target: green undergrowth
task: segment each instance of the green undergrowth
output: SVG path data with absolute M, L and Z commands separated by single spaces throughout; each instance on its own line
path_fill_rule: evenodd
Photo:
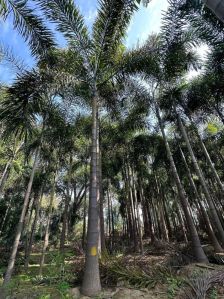
M 68 262 L 73 255 L 71 252 L 66 252 L 63 256 L 56 251 L 51 251 L 46 254 L 46 258 L 47 264 L 44 265 L 43 271 L 43 275 L 39 277 L 39 266 L 40 254 L 32 254 L 31 259 L 32 262 L 26 274 L 22 265 L 21 265 L 17 271 L 20 272 L 14 276 L 11 281 L 4 290 L 4 294 L 5 293 L 8 299 L 12 298 L 21 299 L 33 299 L 31 298 L 40 299 L 70 299 L 69 291 L 76 277 L 71 268 L 72 267 Z
M 117 256 L 110 256 L 106 254 L 101 258 L 101 273 L 103 282 L 108 285 L 123 285 L 130 286 L 134 287 L 138 289 L 145 288 L 149 288 L 147 289 L 153 288 L 158 284 L 166 284 L 169 278 L 173 277 L 173 274 L 171 270 L 165 267 L 160 266 L 156 266 L 152 267 L 146 263 L 139 264 L 135 262 L 127 260 L 123 255 Z
M 206 273 L 206 269 L 201 268 L 193 264 L 183 270 L 178 274 L 168 267 L 155 264 L 150 264 L 148 257 L 131 255 L 127 256 L 121 255 L 113 255 L 103 254 L 100 261 L 100 269 L 102 285 L 106 288 L 115 287 L 124 287 L 142 290 L 147 289 L 153 293 L 157 290 L 164 292 L 168 299 L 176 299 L 186 287 L 189 287 L 189 279 L 198 279 Z M 80 286 L 83 275 L 83 266 L 84 258 L 79 256 L 74 256 L 71 252 L 67 252 L 64 256 L 55 251 L 51 251 L 47 253 L 47 263 L 44 267 L 42 276 L 39 276 L 39 265 L 37 262 L 40 256 L 37 254 L 32 254 L 31 258 L 33 262 L 30 266 L 26 274 L 22 265 L 17 269 L 18 273 L 15 275 L 5 291 L 9 299 L 70 299 L 69 290 L 75 287 Z M 209 299 L 217 299 L 217 290 L 211 287 Z

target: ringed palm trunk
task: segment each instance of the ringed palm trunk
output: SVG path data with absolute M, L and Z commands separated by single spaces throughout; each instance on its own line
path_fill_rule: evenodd
M 18 249 L 19 243 L 23 228 L 24 221 L 29 201 L 29 199 L 32 187 L 34 175 L 37 167 L 37 165 L 40 149 L 40 145 L 36 150 L 32 169 L 27 189 L 25 195 L 23 206 L 16 232 L 11 254 L 10 257 L 3 284 L 5 285 L 8 284 L 11 279 L 15 263 L 17 251 Z
M 178 113 L 178 122 L 179 128 L 186 144 L 192 160 L 195 171 L 196 172 L 198 176 L 204 192 L 205 197 L 209 206 L 210 212 L 212 216 L 212 221 L 214 225 L 214 229 L 217 229 L 218 232 L 220 237 L 221 243 L 224 244 L 224 231 L 220 220 L 218 215 L 214 204 L 209 191 L 206 184 L 204 176 L 198 164 L 197 160 L 195 156 L 192 148 L 186 131 L 181 119 L 180 115 Z
M 104 193 L 102 181 L 102 157 L 101 159 L 102 154 L 100 150 L 99 163 L 99 172 L 100 194 L 100 233 L 101 251 L 104 252 L 106 251 L 105 236 L 104 216 Z
M 170 162 L 171 170 L 177 187 L 178 193 L 182 208 L 184 213 L 188 228 L 189 233 L 191 238 L 192 246 L 196 260 L 199 262 L 207 263 L 209 261 L 208 260 L 202 248 L 200 240 L 195 226 L 190 212 L 190 208 L 182 185 L 178 174 L 170 148 L 165 132 L 163 123 L 162 122 L 157 104 L 158 103 L 155 103 L 156 113 L 157 118 L 158 118 L 160 129 L 162 133 L 165 144 L 166 149 L 168 158 Z
M 201 202 L 201 199 L 194 182 L 189 168 L 185 157 L 183 152 L 181 148 L 180 147 L 181 156 L 184 163 L 185 167 L 187 171 L 187 175 L 191 186 L 193 190 L 196 197 L 196 205 L 199 209 L 201 212 L 204 219 L 207 230 L 208 235 L 211 242 L 216 252 L 223 252 L 223 250 L 217 239 L 215 235 L 209 218 L 206 211 L 203 206 Z
M 87 244 L 86 251 L 85 268 L 83 281 L 81 290 L 84 295 L 89 296 L 94 296 L 100 292 L 101 288 L 99 269 L 98 241 L 99 237 L 99 203 L 100 197 L 99 174 L 99 130 L 98 107 L 98 98 L 95 92 L 93 97 L 92 104 L 92 137 L 91 160 L 90 189 L 90 191 L 88 217 Z

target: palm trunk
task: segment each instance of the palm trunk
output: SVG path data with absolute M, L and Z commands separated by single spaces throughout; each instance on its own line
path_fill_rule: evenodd
M 181 133 L 185 141 L 192 160 L 195 171 L 197 174 L 199 178 L 201 184 L 203 188 L 204 194 L 209 206 L 210 211 L 213 219 L 212 220 L 214 224 L 214 229 L 217 229 L 218 232 L 220 237 L 221 243 L 224 244 L 224 231 L 220 220 L 213 202 L 208 189 L 202 172 L 198 164 L 197 160 L 195 156 L 188 137 L 184 126 L 181 119 L 180 115 L 178 113 L 178 122 Z
M 215 178 L 219 187 L 223 194 L 224 194 L 224 186 L 220 179 L 220 178 L 216 170 L 212 161 L 205 145 L 199 133 L 196 135 L 198 135 L 199 141 L 204 154 L 210 167 Z
M 6 181 L 9 174 L 12 163 L 21 147 L 23 144 L 22 142 L 15 150 L 12 157 L 10 158 L 8 162 L 7 162 L 2 175 L 0 181 L 0 195 L 2 194 L 4 187 Z
M 70 157 L 68 173 L 68 179 L 66 191 L 65 201 L 65 205 L 63 215 L 63 220 L 61 236 L 60 241 L 60 253 L 64 254 L 64 248 L 66 237 L 66 232 L 68 229 L 68 221 L 69 207 L 71 198 L 70 193 L 71 178 L 72 172 L 72 154 Z
M 95 296 L 101 289 L 99 269 L 98 243 L 99 235 L 99 203 L 100 197 L 99 174 L 99 131 L 98 108 L 98 98 L 95 93 L 92 102 L 92 137 L 91 160 L 90 192 L 88 218 L 87 244 L 84 276 L 82 286 L 82 293 L 87 296 Z
M 215 235 L 209 218 L 201 202 L 201 199 L 194 182 L 189 168 L 183 152 L 181 148 L 180 147 L 181 156 L 185 166 L 190 184 L 193 190 L 196 197 L 196 203 L 197 207 L 199 204 L 199 209 L 201 210 L 205 223 L 207 230 L 207 231 L 209 238 L 213 245 L 216 252 L 222 252 L 223 250 L 218 241 Z
M 83 215 L 83 226 L 82 241 L 82 246 L 83 250 L 85 250 L 85 246 L 86 232 L 86 217 L 87 201 L 87 175 L 85 172 L 85 191 L 84 200 Z M 87 161 L 86 163 L 86 173 L 87 171 Z
M 11 166 L 13 160 L 12 158 L 7 162 L 2 175 L 0 181 L 0 195 L 2 194 L 5 183 L 9 172 L 9 170 Z
M 167 227 L 165 220 L 164 214 L 163 203 L 163 196 L 162 192 L 161 187 L 157 179 L 157 177 L 155 174 L 155 179 L 156 185 L 158 196 L 158 202 L 159 218 L 161 221 L 160 220 L 162 231 L 162 237 L 163 237 L 165 241 L 169 242 L 169 239 Z
M 37 200 L 35 204 L 36 205 L 35 212 L 35 217 L 33 222 L 31 231 L 30 238 L 28 246 L 27 253 L 25 261 L 25 270 L 26 272 L 29 266 L 29 262 L 32 249 L 33 242 L 35 233 L 36 231 L 36 227 L 39 217 L 39 212 L 43 196 L 43 187 L 42 185 L 40 193 L 40 199 L 38 195 Z
M 133 169 L 131 173 L 132 177 L 132 180 L 133 194 L 134 201 L 135 205 L 136 215 L 137 219 L 136 220 L 138 230 L 139 244 L 140 253 L 143 254 L 144 248 L 143 249 L 142 232 L 142 228 L 140 216 L 139 212 L 139 208 L 137 196 L 136 184 Z
M 114 224 L 114 216 L 113 209 L 112 200 L 110 200 L 110 204 L 111 216 L 111 223 L 112 233 L 111 246 L 111 250 L 113 253 L 114 245 L 115 229 Z
M 208 260 L 202 248 L 201 243 L 190 212 L 190 208 L 182 185 L 178 174 L 177 171 L 170 148 L 165 132 L 164 127 L 162 122 L 157 104 L 155 104 L 156 111 L 156 115 L 158 119 L 159 123 L 160 129 L 162 133 L 165 144 L 166 149 L 168 158 L 170 162 L 171 169 L 177 188 L 179 196 L 179 197 L 188 227 L 189 233 L 191 237 L 192 247 L 195 257 L 198 262 L 208 262 Z
M 37 197 L 35 194 L 34 196 L 30 201 L 30 202 L 27 213 L 25 218 L 24 225 L 23 233 L 26 237 L 25 244 L 25 251 L 24 256 L 25 260 L 26 260 L 28 252 L 29 243 L 30 239 L 32 225 L 30 224 L 32 223 L 33 207 L 37 199 Z
M 8 214 L 11 207 L 11 198 L 8 204 L 7 203 L 7 208 L 5 212 L 4 217 L 1 224 L 0 231 L 0 236 L 1 236 L 4 226 L 5 225 Z
M 20 239 L 22 233 L 23 225 L 26 213 L 32 186 L 33 182 L 34 175 L 37 167 L 37 165 L 40 149 L 40 145 L 36 150 L 35 156 L 28 186 L 26 191 L 22 210 L 17 228 L 12 250 L 7 269 L 3 284 L 5 285 L 8 284 L 11 279 L 15 263 L 16 256 Z
M 105 239 L 105 235 L 104 218 L 104 211 L 103 207 L 104 201 L 104 193 L 102 181 L 102 166 L 101 153 L 100 151 L 99 164 L 99 172 L 100 178 L 99 176 L 100 188 L 100 231 L 101 251 L 104 252 L 106 251 Z
M 53 208 L 53 204 L 55 193 L 56 175 L 55 173 L 53 180 L 51 190 L 50 201 L 49 206 L 49 210 L 47 218 L 47 221 L 45 229 L 44 243 L 43 244 L 41 257 L 40 262 L 39 275 L 42 276 L 43 269 L 45 257 L 45 254 L 48 246 L 49 240 L 49 230 L 51 219 L 52 212 Z
M 63 213 L 63 217 L 62 228 L 60 242 L 60 253 L 64 253 L 65 246 L 66 232 L 68 225 L 68 214 L 70 199 L 70 195 L 68 191 L 65 198 L 65 204 Z

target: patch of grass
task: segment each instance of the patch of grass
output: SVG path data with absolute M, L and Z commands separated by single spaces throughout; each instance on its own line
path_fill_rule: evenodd
M 177 277 L 172 276 L 167 278 L 168 287 L 167 291 L 168 299 L 174 299 L 176 296 L 178 292 L 182 286 L 184 282 L 184 280 L 178 277 Z

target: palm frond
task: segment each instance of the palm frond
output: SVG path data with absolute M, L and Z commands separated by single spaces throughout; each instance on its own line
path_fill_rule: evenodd
M 195 29 L 198 37 L 204 42 L 211 44 L 219 42 L 223 42 L 224 34 L 223 36 L 224 23 L 217 18 L 212 11 L 205 6 L 203 1 L 187 0 L 189 1 L 179 1 L 179 12 L 183 20 L 190 22 L 191 26 Z
M 160 72 L 160 68 L 159 64 L 160 58 L 160 38 L 159 36 L 151 35 L 143 46 L 126 52 L 123 57 L 122 61 L 123 68 L 126 74 L 131 74 L 129 75 L 138 74 L 142 74 L 144 78 L 146 76 L 145 75 L 153 77 L 153 76 L 158 77 Z
M 83 16 L 80 13 L 78 8 L 74 4 L 73 0 L 38 0 L 39 3 L 42 10 L 49 19 L 49 20 L 57 25 L 57 30 L 63 33 L 66 38 L 69 42 L 82 56 L 84 60 L 84 64 L 90 69 L 90 57 L 91 41 L 88 35 L 88 30 L 85 25 Z
M 1 6 L 3 19 L 6 20 L 6 19 L 10 13 L 13 17 L 13 22 L 14 28 L 18 30 L 18 32 L 22 35 L 25 40 L 29 44 L 31 49 L 32 55 L 44 56 L 49 49 L 55 45 L 51 31 L 44 25 L 43 20 L 39 17 L 35 15 L 33 10 L 27 6 L 27 0 L 19 0 L 15 1 L 11 0 L 3 1 L 4 6 Z
M 7 134 L 13 134 L 20 135 L 24 134 L 27 136 L 32 134 L 34 130 L 35 125 L 43 103 L 42 99 L 38 97 L 38 101 L 35 95 L 35 89 L 39 85 L 40 81 L 40 76 L 39 78 L 38 73 L 33 70 L 32 72 L 26 72 L 22 75 L 18 77 L 16 82 L 12 86 L 8 88 L 6 98 L 1 102 L 0 113 L 0 118 L 3 124 L 5 124 Z
M 115 54 L 117 49 L 118 45 L 120 45 L 123 37 L 124 37 L 132 15 L 138 8 L 137 1 L 131 0 L 100 0 L 99 3 L 98 15 L 96 20 L 93 26 L 93 41 L 95 49 L 96 57 L 96 62 L 95 71 L 97 71 L 98 65 L 106 59 L 108 64 L 108 61 L 110 56 Z
M 7 10 L 7 4 L 5 0 L 0 0 L 0 16 L 4 16 L 6 14 Z
M 6 47 L 2 44 L 0 44 L 0 56 L 2 61 L 7 61 L 13 67 L 14 67 L 16 71 L 21 72 L 26 71 L 24 70 L 28 68 L 20 58 L 15 56 L 12 49 L 10 47 Z

